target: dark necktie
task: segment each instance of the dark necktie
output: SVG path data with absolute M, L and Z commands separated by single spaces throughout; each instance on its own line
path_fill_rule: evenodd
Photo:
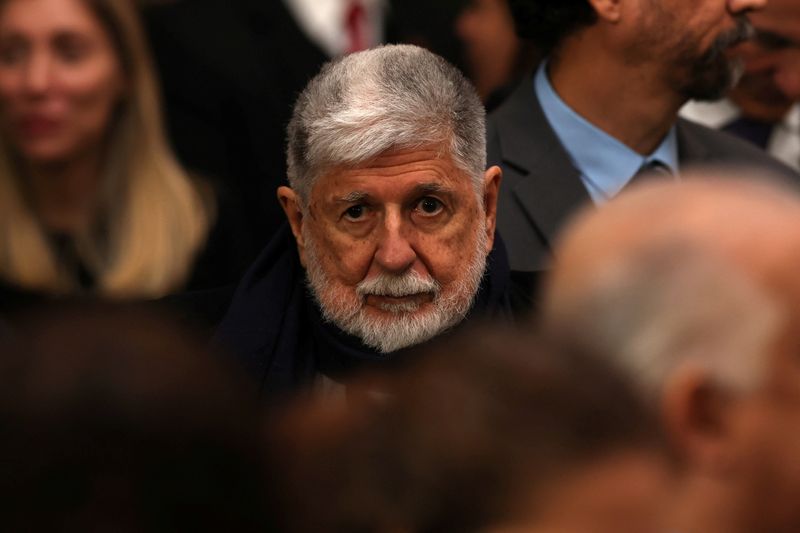
M 741 117 L 733 121 L 722 127 L 722 130 L 748 141 L 757 146 L 766 150 L 774 128 L 774 124 L 760 121 L 745 117 Z

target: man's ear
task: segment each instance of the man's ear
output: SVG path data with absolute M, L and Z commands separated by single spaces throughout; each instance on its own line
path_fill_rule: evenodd
M 695 366 L 687 365 L 674 373 L 665 383 L 661 395 L 661 411 L 667 436 L 686 465 L 702 475 L 713 477 L 725 477 L 734 465 L 735 459 L 735 430 L 733 418 L 735 414 L 735 397 L 717 384 L 708 371 Z
M 486 219 L 486 228 L 488 240 L 486 254 L 490 252 L 493 246 L 496 226 L 497 205 L 500 185 L 502 178 L 502 170 L 497 166 L 493 166 L 485 171 L 484 178 L 484 189 L 483 198 L 484 212 Z
M 306 267 L 305 246 L 302 229 L 304 221 L 303 211 L 300 198 L 294 190 L 286 186 L 280 186 L 277 191 L 277 197 L 285 213 L 296 241 L 301 264 Z
M 631 1 L 629 0 L 588 0 L 591 5 L 597 14 L 598 18 L 607 22 L 615 23 L 619 21 L 621 17 L 624 1 Z

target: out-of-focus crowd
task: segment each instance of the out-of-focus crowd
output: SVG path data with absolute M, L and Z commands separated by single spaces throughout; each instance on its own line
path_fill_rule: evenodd
M 157 531 L 190 530 L 329 532 L 795 533 L 800 530 L 800 87 L 800 5 L 794 0 L 453 0 L 438 2 L 372 0 L 0 0 L 0 458 L 0 524 L 7 531 Z

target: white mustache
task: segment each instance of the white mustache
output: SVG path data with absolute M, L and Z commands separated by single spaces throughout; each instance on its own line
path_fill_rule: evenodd
M 399 276 L 395 275 L 381 274 L 372 278 L 364 280 L 357 285 L 356 292 L 359 296 L 363 297 L 371 295 L 379 296 L 402 297 L 426 293 L 438 294 L 441 289 L 440 284 L 432 278 L 424 277 L 413 271 L 409 271 Z

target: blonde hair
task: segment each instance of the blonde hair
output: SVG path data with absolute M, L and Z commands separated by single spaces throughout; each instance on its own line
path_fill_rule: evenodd
M 128 82 L 127 95 L 110 127 L 108 149 L 105 161 L 100 210 L 93 226 L 75 238 L 77 252 L 96 277 L 96 291 L 107 296 L 122 297 L 155 297 L 176 289 L 185 281 L 198 249 L 205 241 L 212 214 L 196 187 L 178 163 L 167 144 L 160 112 L 160 103 L 153 69 L 142 28 L 133 4 L 128 0 L 84 0 L 108 32 Z M 61 293 L 77 290 L 77 283 L 61 268 L 35 213 L 29 207 L 11 151 L 6 140 L 0 140 L 0 277 L 26 288 Z

